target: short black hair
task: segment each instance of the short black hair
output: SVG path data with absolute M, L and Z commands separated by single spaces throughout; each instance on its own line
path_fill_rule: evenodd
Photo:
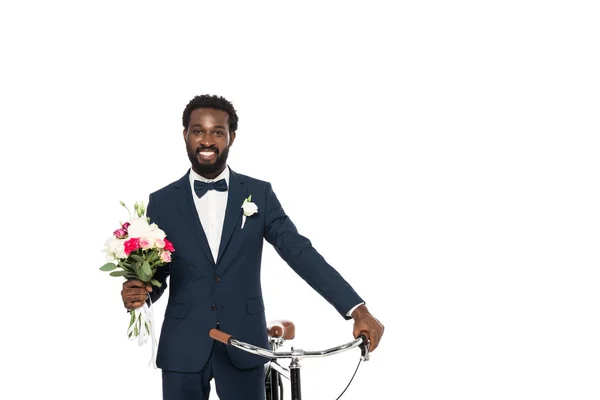
M 195 96 L 187 105 L 184 110 L 182 120 L 183 125 L 186 130 L 188 129 L 191 114 L 195 109 L 202 108 L 211 108 L 223 111 L 228 114 L 229 128 L 230 132 L 235 132 L 238 127 L 238 117 L 236 111 L 231 102 L 220 96 L 204 94 L 206 95 Z

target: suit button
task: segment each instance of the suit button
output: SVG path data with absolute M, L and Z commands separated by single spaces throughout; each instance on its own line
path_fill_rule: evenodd
M 220 282 L 221 279 L 220 276 L 215 276 L 214 279 L 215 282 Z
M 217 306 L 213 304 L 212 306 L 211 304 L 211 309 L 212 311 L 216 311 L 217 310 Z

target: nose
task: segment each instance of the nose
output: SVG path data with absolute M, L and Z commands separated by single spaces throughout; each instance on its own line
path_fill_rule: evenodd
M 209 147 L 215 143 L 212 140 L 211 135 L 203 134 L 200 140 L 200 142 L 203 146 L 208 147 Z

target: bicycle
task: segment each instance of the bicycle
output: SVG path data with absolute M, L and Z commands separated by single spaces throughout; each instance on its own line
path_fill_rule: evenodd
M 224 332 L 214 328 L 209 331 L 209 336 L 213 339 L 250 353 L 265 357 L 270 360 L 266 365 L 265 382 L 267 400 L 283 400 L 283 384 L 281 377 L 287 378 L 290 382 L 292 400 L 301 400 L 300 360 L 304 358 L 311 358 L 331 356 L 360 346 L 361 354 L 358 365 L 350 381 L 338 399 L 344 394 L 352 381 L 362 361 L 369 361 L 369 342 L 366 336 L 361 334 L 358 338 L 352 341 L 326 350 L 312 351 L 291 348 L 288 352 L 276 351 L 287 341 L 295 338 L 295 324 L 290 321 L 279 320 L 270 322 L 267 328 L 270 349 L 259 347 L 236 339 Z M 289 369 L 279 364 L 277 359 L 291 358 Z

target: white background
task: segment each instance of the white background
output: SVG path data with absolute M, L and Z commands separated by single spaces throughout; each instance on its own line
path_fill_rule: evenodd
M 126 340 L 128 317 L 120 301 L 121 280 L 97 270 L 103 264 L 102 243 L 126 215 L 118 200 L 131 204 L 183 175 L 189 166 L 181 134 L 181 112 L 192 96 L 204 93 L 224 95 L 239 109 L 240 125 L 229 163 L 234 170 L 269 181 L 298 228 L 352 284 L 387 328 L 380 347 L 360 370 L 343 399 L 596 399 L 600 398 L 599 246 L 600 240 L 599 135 L 600 77 L 598 10 L 593 1 L 321 2 L 115 2 L 3 2 L 0 7 L 1 69 L 0 79 L 3 249 L 0 398 L 11 399 L 62 398 L 75 399 L 161 399 L 160 371 L 147 368 L 151 348 Z M 306 349 L 326 348 L 351 340 L 352 326 L 288 268 L 267 243 L 262 274 L 268 319 L 290 318 L 298 324 L 295 346 Z M 358 352 L 303 363 L 303 391 L 307 399 L 336 399 L 353 373 Z M 166 301 L 155 305 L 160 327 Z

